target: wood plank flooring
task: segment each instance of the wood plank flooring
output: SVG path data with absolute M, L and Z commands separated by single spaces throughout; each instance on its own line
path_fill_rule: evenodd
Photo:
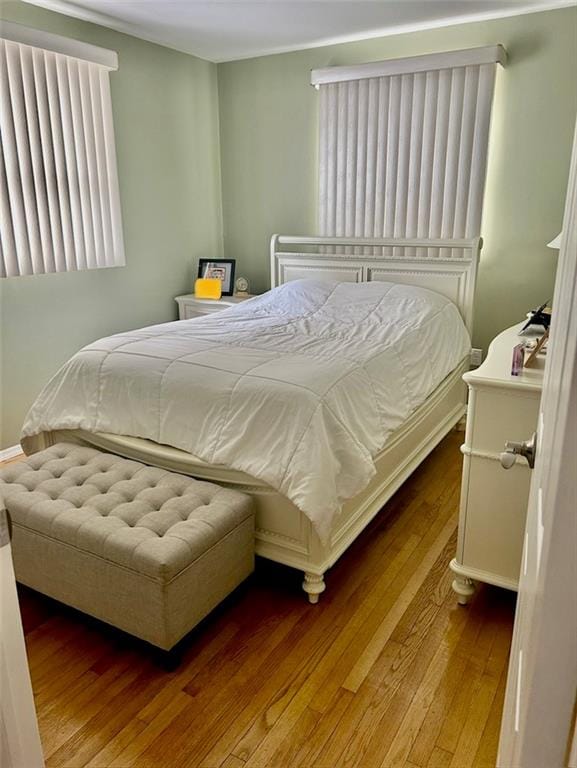
M 185 640 L 182 664 L 173 672 L 164 671 L 148 646 L 27 589 L 20 590 L 27 646 L 47 766 L 106 768 L 366 768 L 487 768 L 495 763 L 514 610 L 514 594 L 481 586 L 469 607 L 457 606 L 447 565 L 455 550 L 461 462 L 459 448 L 463 434 L 451 433 L 388 504 L 387 508 L 327 575 L 327 590 L 316 607 L 308 605 L 300 588 L 301 574 L 265 561 L 258 562 L 256 573 Z

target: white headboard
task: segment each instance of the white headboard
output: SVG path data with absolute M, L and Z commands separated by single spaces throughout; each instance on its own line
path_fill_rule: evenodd
M 308 278 L 360 282 L 379 280 L 420 286 L 436 291 L 450 298 L 459 308 L 469 332 L 472 331 L 473 307 L 477 269 L 482 242 L 481 238 L 467 239 L 387 239 L 273 235 L 271 242 L 271 287 L 297 279 Z M 284 250 L 281 246 L 291 246 Z

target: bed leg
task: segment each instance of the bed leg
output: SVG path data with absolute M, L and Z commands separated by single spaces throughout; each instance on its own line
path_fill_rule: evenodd
M 316 604 L 319 600 L 319 596 L 326 588 L 324 579 L 324 575 L 320 575 L 309 572 L 304 572 L 304 579 L 302 585 L 303 590 L 307 593 L 309 602 L 312 604 Z
M 452 587 L 458 598 L 458 603 L 461 605 L 467 605 L 475 592 L 475 586 L 473 580 L 464 576 L 457 575 L 452 583 Z

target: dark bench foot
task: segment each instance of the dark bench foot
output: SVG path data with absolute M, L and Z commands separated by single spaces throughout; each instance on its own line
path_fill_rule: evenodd
M 182 652 L 180 644 L 169 650 L 157 648 L 154 649 L 154 664 L 167 672 L 175 671 L 179 667 L 182 660 Z

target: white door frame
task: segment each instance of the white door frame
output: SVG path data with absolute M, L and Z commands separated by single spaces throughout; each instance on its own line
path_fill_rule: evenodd
M 577 758 L 574 739 L 574 721 L 577 687 L 577 133 L 576 129 L 553 304 L 554 312 L 546 366 L 540 416 L 536 464 L 532 479 L 518 601 L 501 732 L 498 765 L 502 768 L 562 768 Z
M 0 764 L 5 768 L 43 768 L 44 763 L 38 728 L 19 608 L 9 535 L 8 519 L 0 498 Z

